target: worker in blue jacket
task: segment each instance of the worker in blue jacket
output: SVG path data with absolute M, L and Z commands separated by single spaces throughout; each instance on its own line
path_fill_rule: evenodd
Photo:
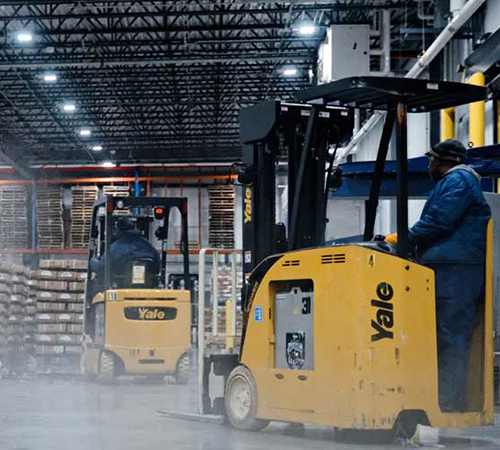
M 144 275 L 158 275 L 160 268 L 160 260 L 159 253 L 150 242 L 141 235 L 132 222 L 124 218 L 117 220 L 116 228 L 116 232 L 109 247 L 110 271 L 110 285 L 118 283 L 118 279 L 121 275 L 126 280 L 132 280 L 132 273 L 125 273 L 131 270 L 130 264 L 139 260 L 146 260 L 150 261 L 149 271 L 152 273 Z M 100 293 L 104 289 L 104 285 L 106 254 L 97 259 L 90 260 L 91 271 L 97 275 L 96 281 L 95 291 Z
M 470 167 L 464 163 L 466 158 L 466 149 L 458 140 L 449 139 L 434 146 L 427 154 L 429 158 L 429 172 L 432 179 L 436 184 L 430 194 L 422 212 L 420 219 L 409 231 L 410 242 L 415 248 L 418 261 L 434 270 L 436 286 L 436 304 L 439 386 L 440 409 L 450 411 L 461 411 L 467 409 L 466 392 L 469 346 L 473 331 L 477 301 L 483 296 L 486 247 L 486 231 L 491 212 L 482 192 L 479 175 Z M 386 237 L 389 242 L 394 239 L 393 234 Z

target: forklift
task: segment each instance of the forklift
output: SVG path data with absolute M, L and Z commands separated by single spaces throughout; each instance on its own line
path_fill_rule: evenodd
M 88 260 L 87 282 L 85 299 L 84 348 L 82 363 L 84 375 L 88 378 L 96 378 L 107 383 L 120 375 L 174 376 L 178 383 L 184 384 L 188 382 L 190 366 L 192 301 L 187 230 L 187 198 L 135 197 L 120 197 L 106 196 L 96 201 L 93 207 Z M 118 267 L 111 265 L 110 250 L 118 232 L 119 223 L 124 220 L 133 227 L 135 233 L 159 250 L 160 271 L 156 269 L 158 260 L 142 257 L 126 262 Z M 168 229 L 172 209 L 177 209 L 181 217 L 181 245 L 180 250 L 183 260 L 182 287 L 178 290 L 167 288 L 166 281 Z M 100 274 L 94 267 L 99 264 L 104 267 Z
M 244 192 L 243 257 L 245 283 L 243 297 L 244 326 L 239 355 L 205 355 L 200 410 L 201 414 L 224 414 L 235 429 L 260 431 L 272 421 L 326 425 L 348 432 L 365 433 L 392 438 L 397 435 L 412 437 L 418 424 L 440 427 L 490 426 L 494 420 L 493 391 L 492 223 L 488 224 L 485 295 L 478 309 L 469 361 L 468 406 L 466 411 L 450 412 L 441 410 L 438 398 L 438 367 L 434 271 L 416 262 L 411 252 L 408 235 L 407 113 L 421 113 L 484 100 L 487 94 L 485 88 L 460 83 L 379 77 L 353 77 L 314 87 L 296 94 L 297 105 L 286 105 L 275 100 L 241 110 L 241 138 L 243 146 L 243 166 L 238 176 Z M 330 191 L 342 183 L 341 172 L 334 164 L 337 147 L 342 144 L 353 108 L 386 111 L 385 119 L 366 208 L 364 236 L 359 242 L 325 245 L 326 207 Z M 386 158 L 396 124 L 397 246 L 373 240 L 376 215 Z M 276 221 L 276 202 L 277 172 L 287 169 L 288 199 L 288 227 Z M 219 398 L 212 392 L 208 374 L 213 373 L 224 378 L 224 395 Z M 290 117 L 290 108 L 298 112 Z

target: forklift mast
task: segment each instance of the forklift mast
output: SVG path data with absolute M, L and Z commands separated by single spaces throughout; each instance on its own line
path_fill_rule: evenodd
M 243 166 L 239 173 L 239 182 L 243 184 L 243 264 L 245 280 L 258 264 L 270 255 L 287 251 L 316 246 L 323 244 L 326 221 L 325 198 L 326 165 L 332 156 L 330 146 L 344 142 L 349 138 L 353 127 L 353 116 L 351 110 L 344 108 L 320 107 L 301 104 L 289 104 L 276 101 L 268 101 L 242 110 L 240 116 L 240 130 L 243 147 Z M 277 173 L 286 172 L 288 191 L 288 224 L 276 223 Z

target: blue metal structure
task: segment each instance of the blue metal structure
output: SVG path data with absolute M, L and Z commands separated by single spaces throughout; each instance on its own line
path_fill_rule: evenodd
M 331 194 L 334 198 L 344 197 L 365 199 L 369 197 L 372 179 L 375 168 L 375 161 L 348 163 L 341 165 L 343 181 L 341 187 Z M 500 177 L 500 143 L 489 146 L 475 148 L 468 150 L 468 164 L 482 176 L 482 187 L 485 192 L 495 192 L 495 179 Z M 408 159 L 408 178 L 409 198 L 426 198 L 433 185 L 428 174 L 428 157 L 421 157 Z M 384 174 L 380 194 L 381 198 L 396 197 L 396 161 L 386 161 L 384 168 Z

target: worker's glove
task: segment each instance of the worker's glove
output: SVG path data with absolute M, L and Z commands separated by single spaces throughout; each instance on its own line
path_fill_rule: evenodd
M 395 233 L 391 234 L 390 234 L 386 236 L 385 237 L 384 241 L 390 244 L 397 245 L 398 241 L 397 234 Z

